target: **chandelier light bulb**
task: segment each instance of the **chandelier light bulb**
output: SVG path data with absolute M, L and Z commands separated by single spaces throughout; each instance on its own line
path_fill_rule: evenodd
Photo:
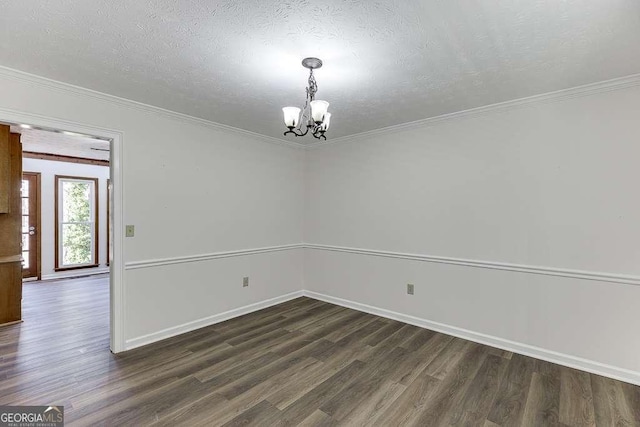
M 323 123 L 329 104 L 329 102 L 322 100 L 315 100 L 310 103 L 313 121 L 317 124 Z
M 294 128 L 299 124 L 299 120 L 301 109 L 296 107 L 286 107 L 282 108 L 284 115 L 284 119 L 285 125 L 289 128 Z
M 322 132 L 326 132 L 329 128 L 330 124 L 331 113 L 329 113 L 327 112 L 324 117 L 324 118 L 323 122 L 321 126 L 321 130 Z

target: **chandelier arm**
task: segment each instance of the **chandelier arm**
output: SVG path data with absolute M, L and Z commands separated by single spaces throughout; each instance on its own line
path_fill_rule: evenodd
M 301 129 L 299 129 L 291 128 L 282 135 L 285 135 L 292 134 L 296 136 L 297 137 L 305 136 L 308 132 L 308 126 L 303 133 Z
M 324 136 L 325 131 L 324 131 L 317 129 L 311 134 L 317 139 L 325 140 L 327 139 L 325 135 Z
M 301 130 L 299 134 L 296 134 L 296 136 L 305 136 L 308 132 L 309 128 L 307 127 L 303 133 Z

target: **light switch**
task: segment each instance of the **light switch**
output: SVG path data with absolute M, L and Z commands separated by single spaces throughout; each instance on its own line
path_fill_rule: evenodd
M 125 230 L 125 236 L 128 237 L 134 237 L 134 231 L 135 233 L 134 226 L 135 225 L 126 225 Z

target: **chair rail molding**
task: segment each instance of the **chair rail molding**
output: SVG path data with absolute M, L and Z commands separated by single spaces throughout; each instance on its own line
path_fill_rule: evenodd
M 126 262 L 125 270 L 131 270 L 186 263 L 205 261 L 216 259 L 298 249 L 308 249 L 348 253 L 371 256 L 437 263 L 458 265 L 476 268 L 482 268 L 552 276 L 582 279 L 631 285 L 640 285 L 640 276 L 601 272 L 519 264 L 439 256 L 368 249 L 309 243 L 296 243 L 283 245 L 262 247 L 174 257 Z
M 186 263 L 205 261 L 224 258 L 252 255 L 266 253 L 284 251 L 305 248 L 304 244 L 292 244 L 254 248 L 238 250 L 225 251 L 203 254 L 183 256 L 146 260 L 128 262 L 125 266 L 126 270 L 131 270 L 154 267 Z
M 550 267 L 488 261 L 418 254 L 356 248 L 329 245 L 304 243 L 304 247 L 308 249 L 358 254 L 362 255 L 401 259 L 417 261 L 458 265 L 477 268 L 481 268 L 510 271 L 542 275 L 564 277 L 632 285 L 640 285 L 640 277 L 636 276 L 604 272 L 598 272 Z

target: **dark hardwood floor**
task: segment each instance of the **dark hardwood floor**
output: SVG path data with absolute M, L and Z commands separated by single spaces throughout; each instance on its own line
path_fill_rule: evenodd
M 640 387 L 514 354 L 409 325 L 306 298 L 299 299 L 119 355 L 112 355 L 108 348 L 108 281 L 105 277 L 24 285 L 24 323 L 0 328 L 0 405 L 64 405 L 68 425 L 164 426 L 190 425 L 322 426 L 326 425 L 381 426 L 411 425 L 512 426 L 640 425 Z

